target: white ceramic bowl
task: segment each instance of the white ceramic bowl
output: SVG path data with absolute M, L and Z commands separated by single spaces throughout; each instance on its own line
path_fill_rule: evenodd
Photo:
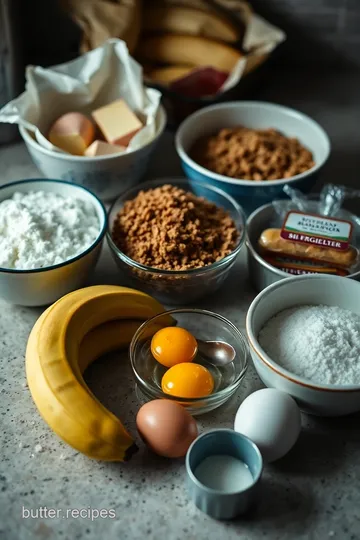
M 239 202 L 248 214 L 260 206 L 270 202 L 274 199 L 284 197 L 283 187 L 286 183 L 305 192 L 309 191 L 316 181 L 319 172 L 327 160 L 330 153 L 330 141 L 322 127 L 309 117 L 302 113 L 293 109 L 272 103 L 252 101 L 237 101 L 216 104 L 202 109 L 189 116 L 180 126 L 176 134 L 176 149 L 181 160 L 182 166 L 187 177 L 192 180 L 202 181 L 225 191 Z M 307 171 L 290 178 L 267 181 L 256 181 L 241 179 L 234 179 L 212 172 L 196 163 L 189 155 L 192 146 L 200 137 L 217 132 L 221 128 L 238 126 L 243 125 L 250 128 L 258 129 L 275 128 L 287 136 L 296 138 L 314 154 L 315 166 Z
M 258 334 L 265 323 L 273 316 L 283 310 L 297 305 L 318 304 L 337 306 L 351 311 L 360 315 L 360 283 L 356 281 L 337 276 L 323 275 L 308 275 L 293 277 L 279 281 L 263 290 L 254 300 L 248 310 L 246 321 L 246 327 L 252 358 L 259 376 L 266 386 L 279 389 L 286 392 L 296 399 L 301 409 L 308 413 L 323 416 L 340 416 L 360 411 L 360 385 L 337 386 L 326 384 L 321 385 L 299 377 L 279 366 L 274 358 L 270 358 L 261 347 L 258 341 Z
M 23 126 L 19 126 L 20 133 L 35 164 L 44 175 L 49 178 L 53 177 L 84 186 L 89 189 L 103 201 L 110 201 L 138 183 L 146 171 L 150 157 L 155 148 L 166 125 L 166 113 L 161 105 L 157 117 L 157 132 L 155 138 L 147 144 L 139 149 L 125 154 L 92 157 L 78 156 L 54 152 L 39 145 L 28 131 Z
M 64 295 L 83 286 L 97 263 L 106 229 L 107 218 L 105 208 L 98 198 L 85 188 L 67 182 L 45 179 L 35 179 L 16 182 L 0 187 L 0 201 L 10 198 L 15 192 L 44 191 L 57 193 L 61 195 L 80 199 L 90 202 L 95 207 L 99 220 L 99 235 L 93 244 L 81 254 L 63 263 L 39 269 L 29 270 L 23 270 L 0 268 L 0 297 L 10 303 L 28 306 L 44 306 L 52 303 Z

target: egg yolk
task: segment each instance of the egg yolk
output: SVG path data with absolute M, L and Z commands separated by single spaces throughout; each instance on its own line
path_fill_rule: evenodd
M 198 398 L 207 396 L 213 391 L 214 385 L 214 381 L 210 372 L 204 366 L 194 363 L 180 363 L 170 368 L 163 376 L 161 384 L 163 392 L 176 397 L 189 398 Z
M 158 362 L 167 367 L 171 367 L 177 364 L 187 362 L 192 362 L 197 352 L 197 342 L 193 335 L 185 329 L 180 327 L 167 327 L 156 332 L 152 338 L 151 345 L 151 353 Z

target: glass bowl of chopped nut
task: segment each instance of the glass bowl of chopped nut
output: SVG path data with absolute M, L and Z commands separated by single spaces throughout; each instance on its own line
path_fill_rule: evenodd
M 221 190 L 202 183 L 190 182 L 186 179 L 168 180 L 145 182 L 126 192 L 115 201 L 109 212 L 107 240 L 114 259 L 128 284 L 154 296 L 164 303 L 172 305 L 182 305 L 190 303 L 215 291 L 224 283 L 244 243 L 245 231 L 245 218 L 242 208 L 234 199 Z

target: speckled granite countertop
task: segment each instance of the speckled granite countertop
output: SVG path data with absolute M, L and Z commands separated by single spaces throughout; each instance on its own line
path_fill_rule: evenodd
M 0 426 L 1 431 L 0 478 L 0 538 L 7 540 L 99 539 L 116 540 L 167 540 L 274 539 L 355 540 L 360 538 L 360 444 L 359 415 L 340 419 L 319 419 L 303 416 L 303 430 L 296 446 L 284 459 L 265 468 L 262 493 L 258 504 L 247 517 L 234 522 L 218 523 L 200 512 L 188 500 L 184 485 L 185 471 L 182 460 L 167 460 L 151 455 L 141 444 L 141 450 L 128 464 L 105 464 L 92 461 L 75 452 L 57 439 L 40 418 L 25 385 L 24 356 L 27 337 L 41 310 L 9 306 L 0 301 Z M 359 171 L 360 131 L 360 75 L 317 76 L 305 79 L 298 74 L 293 76 L 278 75 L 255 97 L 291 105 L 312 115 L 326 128 L 333 142 L 333 152 L 325 179 L 332 182 L 340 181 L 356 186 Z M 89 369 L 87 380 L 94 393 L 116 414 L 122 417 L 132 433 L 136 433 L 134 419 L 139 405 L 134 394 L 134 385 L 125 356 L 111 355 L 101 360 Z M 255 295 L 247 281 L 246 258 L 243 252 L 225 287 L 213 297 L 197 305 L 226 315 L 243 330 L 247 307 Z M 0 183 L 39 175 L 23 145 L 18 144 L 0 148 Z M 215 412 L 198 418 L 201 430 L 217 426 L 231 427 L 235 412 L 243 398 L 261 385 L 251 366 L 245 382 L 232 401 Z M 166 134 L 152 164 L 149 176 L 167 176 L 181 173 L 173 150 L 171 134 Z M 93 279 L 94 283 L 118 283 L 118 273 L 105 248 Z M 116 518 L 65 517 L 67 509 L 114 510 Z M 59 518 L 42 517 L 40 507 L 58 510 Z M 42 452 L 35 452 L 36 445 L 41 445 Z M 27 516 L 30 510 L 37 518 Z

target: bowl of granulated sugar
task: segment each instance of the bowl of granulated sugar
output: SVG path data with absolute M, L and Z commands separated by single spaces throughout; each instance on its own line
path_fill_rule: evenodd
M 266 386 L 279 389 L 291 395 L 297 402 L 304 412 L 320 416 L 340 416 L 360 411 L 360 283 L 337 276 L 327 275 L 307 275 L 293 277 L 277 282 L 263 290 L 253 301 L 247 313 L 246 326 L 253 362 L 260 378 Z

